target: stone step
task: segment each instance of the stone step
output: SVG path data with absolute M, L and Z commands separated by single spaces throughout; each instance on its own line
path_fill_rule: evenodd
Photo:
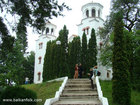
M 79 88 L 84 87 L 91 88 L 91 84 L 66 84 L 65 88 L 66 87 L 73 87 L 71 88 L 75 87 Z
M 91 81 L 68 81 L 67 84 L 91 84 Z
M 64 91 L 97 91 L 97 88 L 94 88 L 94 90 L 91 88 L 82 87 L 80 88 L 64 88 Z
M 58 101 L 98 101 L 100 100 L 96 98 L 94 99 L 87 99 L 89 98 L 85 99 L 81 99 L 83 98 L 78 99 L 72 98 L 74 99 L 70 98 L 62 98 Z
M 64 97 L 73 96 L 98 96 L 98 93 L 96 92 L 89 92 L 83 93 L 79 93 L 73 92 L 75 93 L 71 93 L 67 92 L 69 93 L 61 93 L 63 94 L 59 97 L 64 96 L 62 97 L 66 96 Z
M 60 100 L 69 99 L 75 99 L 79 100 L 84 99 L 98 99 L 98 96 L 82 96 L 78 95 L 80 96 L 66 96 L 68 97 L 62 96 L 61 95 Z
M 67 81 L 86 81 L 84 82 L 89 81 L 90 81 L 89 78 L 86 78 L 82 79 L 70 79 Z
M 53 104 L 54 105 L 100 105 L 102 104 L 98 101 L 58 101 Z
M 78 90 L 80 91 L 67 90 L 64 90 L 63 93 L 76 93 L 74 94 L 81 93 L 88 93 L 97 92 L 95 90 L 83 91 Z

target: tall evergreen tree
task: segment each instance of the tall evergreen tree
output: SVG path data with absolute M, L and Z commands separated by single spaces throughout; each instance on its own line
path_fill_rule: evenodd
M 82 40 L 82 46 L 81 51 L 82 49 L 81 56 L 81 62 L 83 66 L 83 68 L 86 74 L 87 71 L 88 73 L 87 60 L 87 38 L 85 33 L 83 33 Z
M 89 40 L 88 47 L 88 68 L 89 66 L 88 70 L 90 67 L 96 66 L 94 65 L 97 65 L 97 45 L 96 41 L 95 30 L 93 29 L 92 28 L 91 37 Z
M 51 79 L 51 65 L 52 67 L 51 62 L 51 43 L 52 43 L 50 40 L 48 43 L 47 41 L 46 53 L 44 58 L 43 71 L 43 80 L 44 82 Z
M 116 103 L 120 104 L 121 105 L 130 105 L 131 101 L 131 91 L 130 80 L 128 68 L 129 66 L 129 62 L 127 58 L 126 49 L 123 32 L 123 27 L 124 27 L 122 19 L 122 15 L 121 12 L 118 12 L 115 17 L 116 19 L 114 26 L 114 43 L 112 65 L 113 63 L 113 77 L 112 82 L 113 80 L 112 90 L 113 102 Z
M 140 30 L 137 30 L 134 37 L 135 46 L 134 55 L 134 66 L 133 75 L 134 79 L 133 77 L 134 83 L 134 89 L 136 89 L 140 91 Z
M 126 50 L 127 54 L 126 52 L 127 58 L 129 60 L 129 64 L 128 68 L 130 75 L 130 81 L 132 86 L 133 86 L 134 78 L 133 71 L 134 73 L 134 66 L 133 68 L 134 64 L 133 65 L 134 61 L 134 53 L 133 55 L 134 49 L 134 41 L 133 34 L 135 34 L 126 30 L 122 31 L 124 32 L 125 41 L 126 45 Z
M 60 64 L 60 71 L 59 75 L 62 76 L 67 76 L 68 74 L 69 69 L 68 68 L 68 62 L 67 64 L 68 60 L 67 62 L 68 56 L 68 36 L 69 32 L 65 25 L 64 26 L 62 30 L 60 30 L 58 40 L 60 40 L 61 44 L 61 51 L 60 55 L 61 53 Z
M 68 57 L 68 61 L 70 72 L 70 77 L 72 77 L 73 79 L 74 73 L 75 64 L 77 64 L 81 62 L 81 44 L 80 37 L 75 37 L 71 43 L 69 43 L 69 51 L 68 55 L 69 53 Z

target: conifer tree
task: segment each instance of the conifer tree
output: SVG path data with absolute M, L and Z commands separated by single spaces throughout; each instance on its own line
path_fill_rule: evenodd
M 82 49 L 81 56 L 81 62 L 83 66 L 83 68 L 86 74 L 87 70 L 88 72 L 87 63 L 87 38 L 85 33 L 83 33 L 82 40 L 82 47 L 81 51 Z
M 51 79 L 51 67 L 50 69 L 51 65 L 51 42 L 50 40 L 47 44 L 45 57 L 44 58 L 43 71 L 43 82 L 44 82 Z
M 89 40 L 88 47 L 88 68 L 89 66 L 88 70 L 91 66 L 92 67 L 97 65 L 97 45 L 96 41 L 95 30 L 93 29 L 92 28 L 91 37 Z
M 65 25 L 64 26 L 62 30 L 60 30 L 58 40 L 60 40 L 61 44 L 61 49 L 60 56 L 61 54 L 60 63 L 60 69 L 59 76 L 65 76 L 69 75 L 68 70 L 69 72 L 68 65 L 68 60 L 67 62 L 68 58 L 68 34 L 69 32 Z
M 81 62 L 81 44 L 80 37 L 75 37 L 71 43 L 69 43 L 69 51 L 68 56 L 69 54 L 68 59 L 69 66 L 70 72 L 70 77 L 74 78 L 73 77 L 74 73 L 75 64 L 77 64 Z
M 114 26 L 114 43 L 112 64 L 113 66 L 113 77 L 112 82 L 113 80 L 112 90 L 113 102 L 118 104 L 121 105 L 130 105 L 131 99 L 131 93 L 130 80 L 128 68 L 129 64 L 127 57 L 126 50 L 125 52 L 126 47 L 125 49 L 125 44 L 123 32 L 123 25 L 122 16 L 121 12 L 119 12 L 117 13 L 115 18 L 116 18 Z

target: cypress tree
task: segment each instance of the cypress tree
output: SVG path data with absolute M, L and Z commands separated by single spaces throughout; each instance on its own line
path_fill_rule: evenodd
M 86 72 L 84 73 L 88 72 L 87 63 L 87 38 L 85 33 L 83 33 L 82 40 L 82 46 L 81 51 L 82 49 L 81 56 L 81 62 L 83 66 L 84 71 Z
M 65 25 L 64 26 L 62 30 L 60 30 L 58 40 L 60 40 L 61 44 L 61 51 L 60 56 L 61 54 L 60 63 L 60 69 L 59 76 L 62 77 L 60 76 L 65 76 L 69 75 L 68 70 L 69 72 L 68 64 L 68 60 L 67 62 L 68 58 L 68 35 L 69 31 L 67 29 Z
M 70 73 L 70 77 L 74 78 L 73 77 L 74 73 L 75 64 L 77 64 L 81 62 L 81 44 L 80 37 L 75 37 L 71 43 L 69 43 L 69 61 L 68 59 L 69 63 Z
M 51 43 L 53 42 L 49 41 L 47 44 L 45 57 L 44 58 L 43 71 L 43 82 L 44 82 L 51 79 L 51 67 L 50 69 L 51 65 L 50 62 L 51 64 Z
M 116 18 L 114 26 L 114 43 L 112 64 L 113 66 L 113 76 L 112 83 L 113 81 L 112 88 L 112 92 L 113 102 L 118 104 L 121 105 L 130 105 L 131 100 L 131 96 L 130 79 L 128 69 L 129 63 L 127 57 L 126 50 L 125 52 L 126 47 L 125 49 L 125 44 L 123 32 L 123 26 L 122 15 L 119 11 L 116 15 Z
M 89 40 L 88 47 L 88 70 L 91 66 L 92 67 L 97 65 L 97 45 L 96 41 L 95 30 L 93 29 L 92 28 L 91 37 Z
M 130 80 L 132 87 L 134 83 L 133 84 L 134 79 L 133 70 L 134 70 L 133 65 L 134 67 L 134 62 L 133 58 L 134 58 L 133 54 L 134 50 L 134 46 L 132 32 L 130 32 L 126 30 L 124 30 L 125 41 L 126 45 L 126 51 L 127 57 L 129 61 L 129 68 L 128 68 L 130 75 Z

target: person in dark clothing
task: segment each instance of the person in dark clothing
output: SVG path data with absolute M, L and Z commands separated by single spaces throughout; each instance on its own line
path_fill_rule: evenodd
M 78 68 L 79 74 L 79 78 L 82 78 L 83 68 L 82 69 L 82 64 L 80 63 Z
M 91 81 L 91 88 L 94 89 L 94 86 L 92 78 L 93 74 L 93 70 L 94 69 L 90 68 L 90 72 L 88 73 L 89 77 L 89 78 Z

